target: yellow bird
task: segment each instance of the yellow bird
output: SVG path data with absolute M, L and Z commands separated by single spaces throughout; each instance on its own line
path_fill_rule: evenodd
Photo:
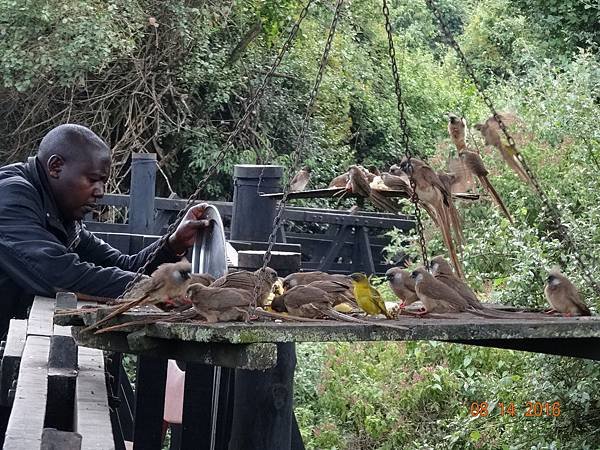
M 352 281 L 355 299 L 360 307 L 369 315 L 374 315 L 383 314 L 390 319 L 392 318 L 386 308 L 381 295 L 370 283 L 368 277 L 363 273 L 354 273 L 349 276 Z

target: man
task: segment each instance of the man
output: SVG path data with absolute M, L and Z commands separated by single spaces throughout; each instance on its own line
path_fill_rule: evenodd
M 0 336 L 5 336 L 10 318 L 25 318 L 34 295 L 54 296 L 58 289 L 105 297 L 116 297 L 122 294 L 128 282 L 134 278 L 134 273 L 145 261 L 157 244 L 152 244 L 135 255 L 125 255 L 94 236 L 82 226 L 81 221 L 95 206 L 104 193 L 104 186 L 109 176 L 111 161 L 109 148 L 99 137 L 86 127 L 75 125 L 61 125 L 50 131 L 41 142 L 36 156 L 28 158 L 27 162 L 0 167 Z M 158 253 L 148 272 L 153 271 L 160 263 L 177 261 L 193 243 L 198 229 L 208 225 L 208 221 L 201 218 L 207 205 L 197 205 L 189 210 L 176 231 L 169 237 L 168 242 Z
M 134 255 L 125 255 L 94 236 L 82 226 L 81 221 L 95 206 L 104 193 L 104 187 L 110 172 L 111 160 L 109 147 L 88 128 L 77 125 L 61 125 L 50 131 L 41 142 L 36 156 L 29 158 L 26 162 L 0 167 L 0 337 L 5 338 L 11 318 L 25 318 L 34 295 L 54 296 L 58 289 L 105 297 L 118 297 L 135 275 L 135 271 L 144 264 L 148 255 L 156 248 L 156 242 Z M 151 272 L 161 263 L 178 261 L 188 248 L 193 245 L 197 231 L 209 223 L 202 218 L 207 204 L 201 204 L 191 208 L 146 272 Z M 0 406 L 0 444 L 3 440 L 10 408 Z

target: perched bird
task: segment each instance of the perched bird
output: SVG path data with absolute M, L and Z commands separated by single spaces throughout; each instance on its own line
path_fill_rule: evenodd
M 240 289 L 254 293 L 257 285 L 258 291 L 257 306 L 264 306 L 273 288 L 273 285 L 278 279 L 276 271 L 268 267 L 263 271 L 259 269 L 253 272 L 243 271 L 231 272 L 219 278 L 212 283 L 209 287 L 216 288 L 231 288 Z
M 567 277 L 561 274 L 558 269 L 554 269 L 549 272 L 549 276 L 547 277 L 544 292 L 547 299 L 554 311 L 570 316 L 590 316 L 591 312 L 582 300 L 576 288 Z
M 458 275 L 463 278 L 463 273 L 452 237 L 451 230 L 451 214 L 449 210 L 450 204 L 450 194 L 432 168 L 424 162 L 416 158 L 409 158 L 404 157 L 399 167 L 395 165 L 390 168 L 390 172 L 395 175 L 401 173 L 405 173 L 413 180 L 419 201 L 428 205 L 427 211 L 434 214 L 436 222 L 442 233 L 442 238 L 449 253 L 453 264 Z M 455 235 L 462 234 L 461 232 L 455 230 Z
M 415 288 L 418 298 L 423 304 L 425 309 L 425 313 L 459 312 L 466 311 L 469 307 L 467 300 L 454 290 L 442 282 L 433 277 L 423 266 L 412 272 L 411 276 L 415 281 Z
M 208 286 L 213 283 L 216 279 L 215 277 L 209 274 L 204 273 L 200 274 L 192 273 L 188 282 L 188 285 L 199 283 L 205 286 Z
M 283 286 L 284 290 L 287 290 L 298 285 L 307 285 L 313 282 L 326 280 L 329 281 L 335 281 L 347 285 L 350 289 L 352 285 L 346 275 L 332 274 L 320 271 L 311 271 L 309 272 L 298 272 L 290 274 L 283 279 Z
M 482 159 L 479 154 L 466 150 L 459 152 L 459 158 L 463 161 L 470 172 L 478 178 L 482 186 L 488 191 L 494 202 L 500 209 L 507 219 L 513 224 L 513 220 L 509 212 L 501 198 L 488 178 L 489 173 L 485 167 Z
M 321 318 L 325 316 L 329 316 L 333 306 L 333 299 L 325 291 L 313 286 L 298 285 L 288 290 L 282 295 L 275 298 L 272 303 L 271 308 L 277 312 L 287 312 L 293 316 L 311 318 Z
M 252 304 L 253 294 L 251 290 L 233 288 L 229 287 L 217 287 L 205 286 L 199 283 L 190 285 L 187 289 L 186 296 L 192 303 L 194 310 L 208 322 L 223 322 L 230 321 L 247 320 L 248 316 L 248 307 Z
M 401 307 L 405 307 L 410 305 L 419 300 L 418 299 L 415 289 L 415 282 L 410 273 L 409 272 L 398 267 L 393 267 L 386 272 L 385 276 L 389 283 L 392 290 L 395 294 L 402 302 Z
M 310 179 L 311 171 L 309 167 L 305 166 L 296 173 L 292 180 L 290 184 L 290 191 L 294 192 L 295 191 L 301 191 L 305 190 L 306 186 L 307 186 Z
M 465 135 L 466 125 L 466 119 L 459 117 L 453 113 L 448 113 L 448 132 L 458 151 L 466 149 Z
M 335 187 L 340 188 L 345 188 L 348 183 L 349 179 L 349 173 L 347 172 L 345 173 L 337 176 L 329 182 L 329 187 L 331 188 Z
M 470 306 L 476 309 L 482 309 L 482 305 L 473 291 L 464 281 L 455 276 L 449 263 L 441 256 L 436 256 L 430 260 L 431 271 L 432 275 L 438 280 L 442 282 L 451 288 L 467 301 Z
M 349 170 L 349 180 L 346 189 L 351 192 L 366 198 L 369 198 L 376 207 L 384 211 L 395 213 L 400 212 L 400 206 L 390 199 L 383 196 L 380 192 L 371 189 L 368 181 L 362 170 L 357 166 L 351 166 Z
M 341 282 L 330 279 L 328 280 L 320 280 L 309 283 L 308 286 L 317 288 L 327 293 L 331 298 L 333 306 L 343 303 L 348 303 L 352 305 L 356 305 L 351 281 L 347 279 Z
M 184 296 L 189 283 L 191 272 L 191 264 L 182 261 L 175 263 L 168 263 L 160 265 L 152 274 L 150 278 L 141 281 L 143 288 L 136 288 L 139 297 L 133 300 L 124 302 L 116 306 L 114 310 L 106 316 L 92 325 L 82 331 L 88 331 L 96 328 L 118 315 L 139 306 L 172 300 Z
M 369 166 L 369 168 L 365 168 L 364 166 L 360 165 L 356 166 L 362 171 L 366 178 L 369 183 L 373 182 L 376 177 L 379 176 L 379 170 L 374 166 Z
M 458 247 L 461 248 L 464 242 L 464 235 L 462 229 L 462 221 L 451 194 L 452 193 L 453 185 L 459 181 L 459 178 L 456 174 L 440 171 L 435 174 L 437 174 L 444 187 L 448 193 L 448 212 L 450 220 L 455 236 Z
M 363 273 L 354 273 L 349 276 L 352 281 L 354 292 L 354 296 L 359 306 L 369 315 L 374 315 L 383 314 L 388 318 L 392 318 L 390 314 L 387 310 L 381 295 L 370 283 L 368 277 Z
M 533 183 L 516 155 L 515 149 L 510 146 L 501 137 L 502 130 L 498 122 L 494 116 L 490 116 L 484 123 L 479 123 L 474 126 L 482 135 L 486 144 L 494 147 L 499 150 L 502 157 L 509 167 L 525 182 L 533 185 Z M 506 126 L 516 121 L 516 116 L 506 113 L 502 113 L 497 115 L 505 126 Z
M 380 175 L 383 182 L 388 188 L 392 190 L 404 192 L 408 196 L 412 195 L 412 189 L 410 185 L 410 181 L 406 175 L 400 176 L 392 174 L 388 172 L 384 172 Z

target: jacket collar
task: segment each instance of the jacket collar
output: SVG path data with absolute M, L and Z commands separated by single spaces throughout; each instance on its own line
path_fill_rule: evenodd
M 68 249 L 71 250 L 76 247 L 80 240 L 81 223 L 77 221 L 65 221 L 60 213 L 46 173 L 39 159 L 36 157 L 29 157 L 26 164 L 26 169 L 41 196 L 47 223 L 51 228 L 60 233 Z

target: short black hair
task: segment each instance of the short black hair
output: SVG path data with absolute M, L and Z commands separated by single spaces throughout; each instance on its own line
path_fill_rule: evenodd
M 65 161 L 72 160 L 79 160 L 83 157 L 87 157 L 91 152 L 105 152 L 110 153 L 110 148 L 102 139 L 91 130 L 84 126 L 73 124 L 64 124 L 56 127 L 47 133 L 42 140 L 38 149 L 37 155 L 41 162 L 45 165 L 50 157 L 54 154 L 60 155 Z

